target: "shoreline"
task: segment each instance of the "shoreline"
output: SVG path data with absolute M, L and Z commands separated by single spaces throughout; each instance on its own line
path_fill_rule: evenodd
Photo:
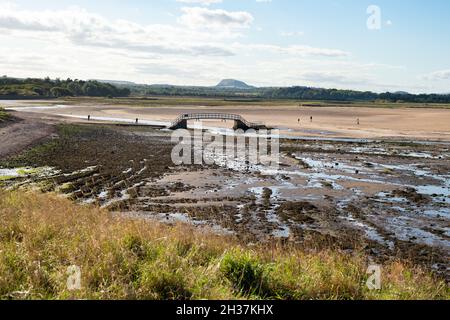
M 367 105 L 358 107 L 354 105 L 337 107 L 324 105 L 313 107 L 302 107 L 290 105 L 269 105 L 265 104 L 253 105 L 244 104 L 230 106 L 217 101 L 218 105 L 208 106 L 208 101 L 199 99 L 199 105 L 192 105 L 193 100 L 180 101 L 169 99 L 159 101 L 149 100 L 144 101 L 133 99 L 104 100 L 95 99 L 36 101 L 23 101 L 19 100 L 3 101 L 2 106 L 7 109 L 33 113 L 37 113 L 39 118 L 53 118 L 62 116 L 82 119 L 90 115 L 91 119 L 96 119 L 104 121 L 134 123 L 137 117 L 141 124 L 161 126 L 166 126 L 183 113 L 207 112 L 216 113 L 237 113 L 249 121 L 265 123 L 268 127 L 280 128 L 281 134 L 284 138 L 295 139 L 343 140 L 398 141 L 422 141 L 435 143 L 450 142 L 450 109 L 395 108 L 387 108 Z M 226 123 L 218 121 L 206 121 L 203 126 L 222 129 L 230 127 L 230 123 Z
M 63 119 L 78 123 L 87 124 L 98 124 L 115 125 L 130 126 L 134 127 L 141 126 L 149 127 L 157 129 L 164 129 L 172 123 L 168 121 L 149 120 L 147 119 L 139 119 L 138 125 L 133 118 L 120 118 L 110 117 L 92 116 L 88 122 L 86 116 L 60 113 L 56 114 L 49 114 L 42 111 L 48 110 L 58 110 L 70 107 L 68 106 L 57 106 L 55 107 L 28 107 L 6 108 L 7 111 L 17 112 L 20 118 L 20 114 L 27 113 L 39 114 L 42 118 L 65 122 Z M 341 136 L 333 134 L 306 134 L 298 130 L 294 130 L 287 128 L 275 128 L 281 131 L 280 139 L 296 141 L 310 141 L 333 142 L 360 143 L 372 143 L 376 142 L 393 143 L 402 143 L 425 144 L 432 145 L 436 144 L 443 145 L 450 145 L 450 138 L 438 140 L 420 137 L 391 136 L 370 138 Z M 226 130 L 231 129 L 217 126 L 203 126 L 203 130 L 210 130 L 226 135 Z M 199 127 L 191 124 L 188 128 L 190 131 Z M 302 135 L 296 135 L 295 132 L 299 133 L 303 133 Z

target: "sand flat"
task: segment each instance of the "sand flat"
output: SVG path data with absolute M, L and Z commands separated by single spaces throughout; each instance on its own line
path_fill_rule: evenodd
M 180 114 L 185 113 L 209 112 L 216 113 L 234 113 L 239 114 L 249 121 L 262 122 L 269 126 L 281 129 L 284 133 L 294 136 L 314 136 L 360 138 L 398 138 L 416 140 L 427 140 L 450 141 L 450 109 L 414 108 L 386 108 L 346 106 L 336 107 L 306 107 L 279 105 L 268 106 L 248 105 L 224 106 L 199 106 L 183 105 L 153 106 L 117 105 L 105 103 L 98 105 L 87 103 L 64 105 L 64 102 L 58 103 L 58 108 L 53 107 L 45 108 L 41 106 L 49 106 L 48 101 L 43 101 L 42 104 L 28 101 L 3 101 L 3 105 L 20 110 L 23 106 L 27 112 L 36 112 L 48 115 L 69 115 L 103 117 L 123 119 L 124 118 L 171 122 Z M 233 126 L 231 122 L 212 121 L 204 124 L 208 126 L 227 127 Z

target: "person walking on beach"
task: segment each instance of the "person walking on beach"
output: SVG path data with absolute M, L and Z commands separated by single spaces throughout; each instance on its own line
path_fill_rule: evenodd
M 311 116 L 310 118 L 310 122 L 313 122 L 313 117 Z

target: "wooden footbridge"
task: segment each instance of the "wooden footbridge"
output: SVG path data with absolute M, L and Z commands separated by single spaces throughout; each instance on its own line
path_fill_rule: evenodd
M 246 120 L 241 116 L 236 114 L 214 113 L 190 113 L 188 114 L 183 114 L 178 117 L 168 128 L 172 130 L 183 129 L 187 129 L 187 122 L 190 120 L 198 120 L 196 121 L 205 120 L 224 120 L 222 121 L 230 120 L 234 121 L 233 129 L 236 130 L 241 129 L 245 131 L 249 129 L 256 129 L 254 130 L 263 129 L 267 129 L 266 124 L 250 122 Z

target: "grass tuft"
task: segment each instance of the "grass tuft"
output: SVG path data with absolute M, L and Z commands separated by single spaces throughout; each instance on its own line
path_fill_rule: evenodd
M 243 296 L 248 297 L 270 298 L 274 298 L 274 293 L 268 283 L 268 268 L 255 257 L 254 257 L 250 251 L 240 251 L 240 250 L 232 253 L 228 253 L 224 258 L 221 264 L 221 270 L 224 275 L 231 283 L 236 293 Z
M 4 108 L 0 107 L 0 123 L 5 122 L 5 121 L 10 119 L 10 115 L 8 114 Z

